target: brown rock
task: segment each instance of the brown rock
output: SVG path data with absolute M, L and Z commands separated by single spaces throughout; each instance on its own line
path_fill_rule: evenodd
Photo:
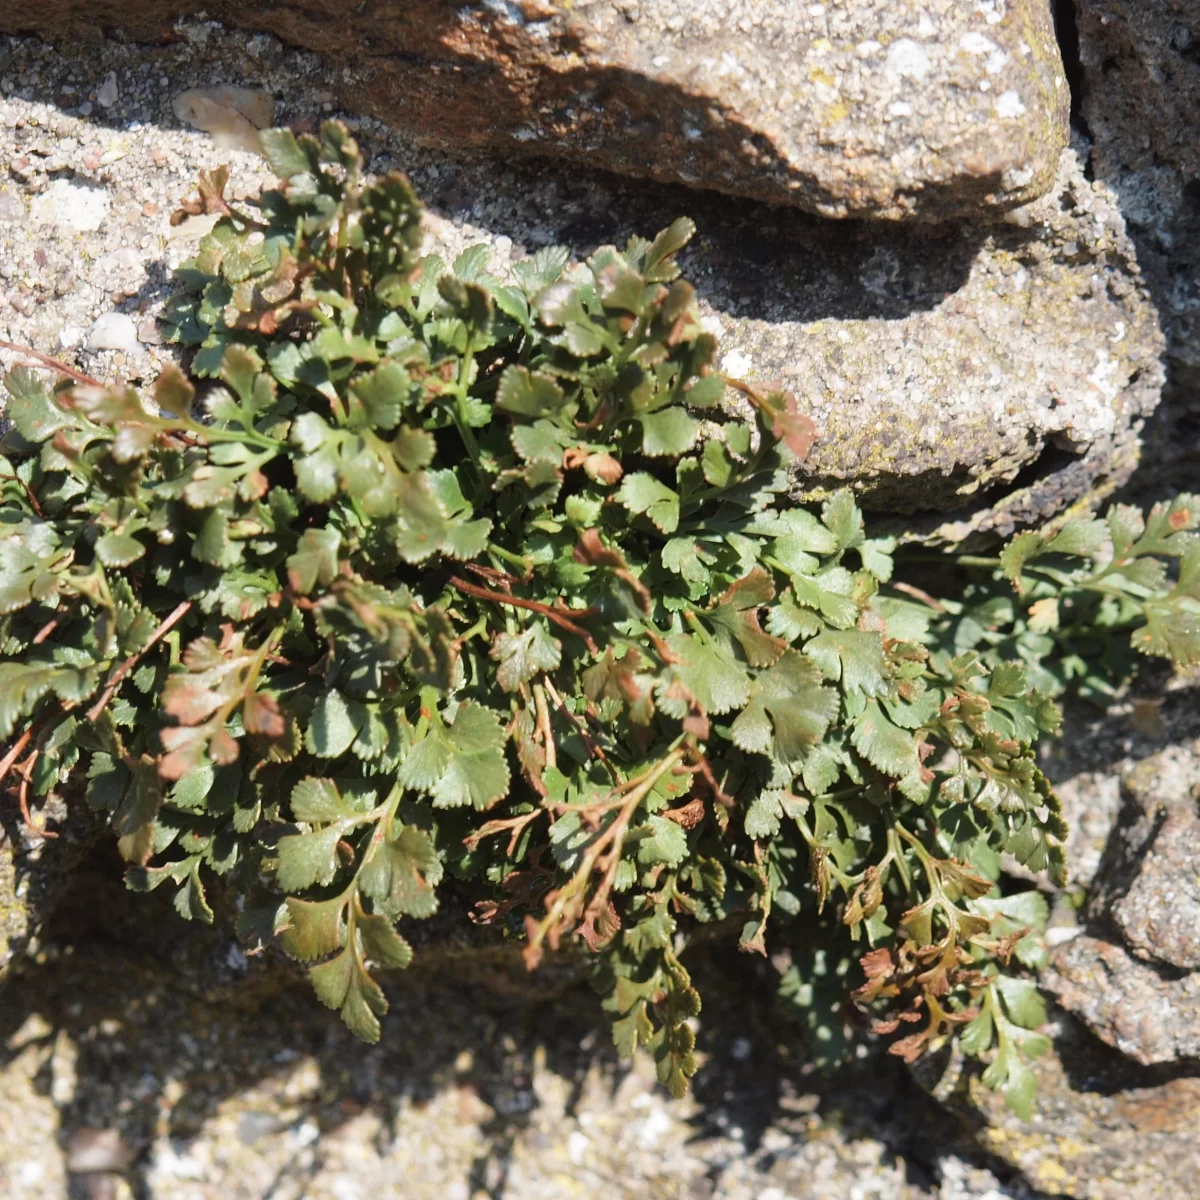
M 1023 1121 L 1006 1108 L 1000 1095 L 981 1085 L 976 1071 L 955 1055 L 936 1080 L 924 1077 L 933 1094 L 968 1119 L 982 1148 L 1018 1170 L 1039 1194 L 1088 1200 L 1175 1200 L 1196 1195 L 1196 1181 L 1200 1176 L 1200 1078 L 1164 1076 L 1159 1072 L 1132 1067 L 1067 1022 L 1055 1038 L 1055 1050 L 1031 1063 L 1039 1088 L 1031 1121 Z
M 1195 801 L 1200 791 L 1200 757 L 1199 744 L 1173 746 L 1140 762 L 1124 775 L 1126 801 L 1123 817 L 1110 844 L 1088 912 L 1095 922 L 1111 921 L 1121 940 L 1135 955 L 1150 962 L 1187 970 L 1200 969 L 1200 819 Z
M 1134 957 L 1125 947 L 1083 934 L 1056 949 L 1041 982 L 1067 1010 L 1078 1016 L 1100 1039 L 1144 1065 L 1174 1062 L 1182 1058 L 1200 1058 L 1200 974 L 1163 971 Z
M 439 143 L 576 157 L 612 170 L 798 206 L 824 216 L 931 217 L 1002 211 L 1046 193 L 1067 139 L 1068 94 L 1047 0 L 968 5 L 956 0 L 862 0 L 852 5 L 801 4 L 790 0 L 591 0 L 587 3 L 419 0 L 400 6 L 356 5 L 322 0 L 246 6 L 229 0 L 7 0 L 0 29 L 44 32 L 79 23 L 159 31 L 180 13 L 205 9 L 211 16 L 324 53 L 353 73 L 345 99 L 352 105 Z

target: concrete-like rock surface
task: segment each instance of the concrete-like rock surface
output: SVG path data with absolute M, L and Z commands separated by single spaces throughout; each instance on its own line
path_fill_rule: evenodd
M 499 996 L 458 956 L 441 975 L 413 970 L 389 982 L 391 1008 L 379 1046 L 358 1044 L 287 971 L 265 960 L 246 961 L 227 933 L 181 924 L 166 901 L 123 894 L 116 876 L 81 877 L 38 960 L 23 965 L 0 1005 L 0 1194 L 8 1200 L 131 1194 L 151 1200 L 368 1200 L 554 1200 L 591 1196 L 638 1200 L 1037 1200 L 1013 1169 L 992 1172 L 959 1131 L 914 1088 L 895 1059 L 822 1078 L 796 1060 L 794 1031 L 772 1016 L 768 983 L 748 962 L 693 964 L 711 998 L 699 1035 L 704 1062 L 691 1099 L 673 1103 L 656 1083 L 647 1060 L 623 1067 L 614 1059 L 595 996 L 582 987 L 538 1005 Z
M 738 366 L 753 378 L 781 381 L 810 410 L 824 434 L 806 466 L 802 495 L 849 482 L 874 511 L 911 513 L 934 508 L 968 510 L 943 526 L 952 538 L 982 526 L 1009 533 L 1016 523 L 1039 519 L 1095 488 L 1122 481 L 1136 460 L 1135 432 L 1156 404 L 1161 384 L 1161 335 L 1112 191 L 1085 179 L 1077 152 L 1067 151 L 1052 195 L 1014 214 L 1014 223 L 977 230 L 970 226 L 943 230 L 938 238 L 906 230 L 889 237 L 866 225 L 844 240 L 826 226 L 786 231 L 774 220 L 760 262 L 740 266 L 754 286 L 752 302 L 726 296 L 718 265 L 696 264 L 703 294 L 708 292 Z M 1026 485 L 1008 490 L 1023 470 L 1031 475 Z
M 1200 824 L 1196 806 L 1200 793 L 1200 740 L 1178 742 L 1121 770 L 1123 801 L 1087 901 L 1087 933 L 1058 946 L 1041 981 L 1061 1005 L 1085 1023 L 1096 1035 L 1136 1061 L 1147 1065 L 1200 1059 Z
M 1055 38 L 1049 0 L 994 0 L 970 5 L 954 0 L 861 0 L 853 5 L 796 3 L 792 0 L 505 0 L 464 4 L 457 0 L 413 0 L 402 6 L 332 4 L 325 0 L 246 5 L 224 0 L 136 0 L 121 4 L 91 0 L 8 0 L 0 29 L 43 32 L 82 22 L 140 28 L 169 25 L 173 15 L 201 10 L 246 29 L 267 31 L 352 67 L 361 79 L 338 82 L 351 106 L 450 147 L 474 146 L 571 157 L 627 174 L 695 185 L 803 208 L 822 215 L 941 219 L 1004 209 L 1042 195 L 1051 186 L 1066 138 L 1069 94 Z
M 1171 354 L 1183 364 L 1200 370 L 1200 59 L 1200 2 L 1196 0 L 1078 0 L 1078 40 L 1081 71 L 1081 113 L 1094 139 L 1092 158 L 1095 175 L 1116 189 L 1127 221 L 1137 240 L 1144 267 L 1157 288 L 1171 342 Z
M 657 230 L 684 212 L 696 218 L 700 232 L 683 263 L 723 344 L 723 370 L 793 390 L 824 432 L 798 480 L 798 494 L 814 497 L 848 482 L 875 513 L 916 514 L 906 527 L 955 539 L 989 528 L 1002 534 L 1121 483 L 1137 461 L 1136 433 L 1161 388 L 1161 335 L 1111 190 L 1084 177 L 1078 151 L 1063 152 L 1053 195 L 1016 211 L 1005 224 L 928 226 L 820 221 L 795 212 L 567 168 L 444 155 L 363 118 L 358 130 L 376 168 L 403 167 L 429 204 L 430 247 L 451 255 L 472 242 L 490 242 L 495 272 L 542 245 L 561 242 L 582 258 L 602 243 Z M 143 349 L 95 361 L 147 378 L 163 351 L 153 345 L 153 312 L 162 299 L 169 269 L 192 251 L 196 222 L 171 228 L 168 215 L 201 166 L 233 159 L 235 192 L 253 195 L 267 180 L 261 159 L 215 146 L 203 133 L 179 129 L 172 102 L 184 90 L 200 86 L 252 85 L 276 98 L 280 120 L 316 121 L 324 114 L 323 65 L 311 56 L 287 54 L 273 38 L 224 35 L 210 24 L 182 26 L 174 43 L 149 49 L 108 43 L 89 58 L 73 61 L 27 40 L 10 43 L 0 75 L 0 146 L 14 163 L 9 183 L 0 185 L 0 327 L 47 352 L 76 348 L 110 309 L 137 320 Z M 78 203 L 26 238 L 25 214 L 68 179 Z M 81 110 L 111 72 L 118 76 L 118 97 L 101 122 Z M 95 232 L 76 228 L 100 194 L 111 207 Z
M 1134 956 L 1124 945 L 1082 934 L 1057 949 L 1041 981 L 1066 1010 L 1078 1016 L 1100 1039 L 1143 1065 L 1173 1063 L 1181 1059 L 1200 1059 L 1200 974 L 1167 972 Z
M 1094 140 L 1088 165 L 1092 174 L 1115 191 L 1168 339 L 1169 380 L 1161 409 L 1147 430 L 1147 443 L 1161 467 L 1153 479 L 1139 479 L 1139 492 L 1157 499 L 1195 484 L 1200 451 L 1200 0 L 1076 0 L 1078 77 L 1075 81 L 1081 116 Z
M 1024 1122 L 1005 1107 L 1000 1096 L 982 1085 L 976 1073 L 955 1055 L 946 1063 L 929 1062 L 922 1076 L 935 1096 L 976 1126 L 978 1142 L 1003 1161 L 1020 1169 L 1028 1182 L 1048 1196 L 1078 1200 L 1177 1200 L 1195 1195 L 1200 1171 L 1200 1076 L 1130 1068 L 1129 1063 L 1065 1019 L 1055 1027 L 1055 1050 L 1032 1063 L 1039 1090 L 1032 1121 Z
M 1136 956 L 1151 962 L 1190 971 L 1200 969 L 1200 816 L 1196 810 L 1200 794 L 1200 742 L 1190 746 L 1176 746 L 1138 764 L 1124 779 L 1131 801 L 1128 818 L 1120 827 L 1105 870 L 1103 887 L 1098 888 L 1091 904 L 1097 918 L 1107 913 L 1124 942 Z

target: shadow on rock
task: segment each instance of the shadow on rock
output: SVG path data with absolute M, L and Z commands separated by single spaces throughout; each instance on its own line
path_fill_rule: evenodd
M 530 1159 L 564 1155 L 563 1170 L 591 1139 L 610 1157 L 590 1170 L 618 1195 L 651 1194 L 657 1171 L 690 1198 L 743 1193 L 725 1190 L 729 1171 L 767 1185 L 834 1159 L 847 1176 L 869 1167 L 923 1190 L 933 1184 L 943 1154 L 980 1157 L 963 1138 L 946 1135 L 944 1114 L 917 1090 L 898 1060 L 872 1060 L 832 1075 L 820 1075 L 806 1061 L 795 1030 L 774 1010 L 771 968 L 720 946 L 697 953 L 692 966 L 708 1003 L 699 1036 L 703 1065 L 690 1100 L 673 1105 L 654 1081 L 651 1064 L 618 1062 L 598 1002 L 573 970 L 529 978 L 508 958 L 456 949 L 440 964 L 432 946 L 424 956 L 429 966 L 392 979 L 381 1044 L 364 1046 L 316 1001 L 296 969 L 275 959 L 247 960 L 226 930 L 185 924 L 156 896 L 131 896 L 122 889 L 115 860 L 76 876 L 47 933 L 43 955 L 17 969 L 0 1014 L 0 1070 L 33 1050 L 39 1054 L 34 1090 L 54 1103 L 73 1196 L 92 1196 L 99 1176 L 123 1174 L 137 1197 L 166 1195 L 172 1180 L 201 1179 L 212 1168 L 247 1195 L 303 1195 L 349 1139 L 367 1143 L 384 1188 L 410 1176 L 431 1189 L 451 1159 L 474 1195 L 509 1199 L 531 1195 Z

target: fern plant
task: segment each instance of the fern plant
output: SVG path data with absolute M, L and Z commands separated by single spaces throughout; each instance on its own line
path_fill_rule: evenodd
M 276 938 L 357 1036 L 375 1041 L 387 1006 L 377 973 L 410 963 L 405 924 L 432 915 L 447 887 L 468 896 L 478 919 L 521 943 L 528 967 L 569 944 L 589 958 L 621 1051 L 647 1047 L 676 1095 L 696 1069 L 693 1025 L 701 1005 L 683 959 L 697 928 L 723 924 L 749 954 L 788 956 L 780 992 L 809 1024 L 818 1053 L 835 1058 L 854 1036 L 901 1034 L 891 1049 L 910 1058 L 955 1036 L 1020 1112 L 1028 1109 L 1045 1008 L 1024 968 L 1041 961 L 1045 900 L 998 886 L 1003 855 L 1062 881 L 1065 826 L 1034 749 L 1059 723 L 1053 695 L 1077 675 L 1076 626 L 1131 638 L 1134 650 L 1195 662 L 1200 652 L 1200 557 L 1196 500 L 1185 497 L 1141 520 L 1128 509 L 1015 539 L 996 563 L 960 563 L 976 582 L 940 600 L 894 577 L 896 542 L 871 536 L 849 491 L 808 509 L 789 499 L 792 473 L 814 437 L 794 398 L 723 379 L 675 259 L 693 231 L 689 221 L 572 265 L 563 249 L 544 249 L 503 280 L 489 274 L 487 247 L 469 249 L 450 265 L 421 254 L 420 206 L 402 175 L 365 179 L 358 147 L 339 123 L 313 137 L 272 130 L 262 140 L 281 183 L 248 212 L 224 199 L 227 172 L 207 173 L 187 211 L 217 214 L 165 319 L 188 367 L 165 369 L 150 394 L 12 369 L 0 477 L 0 735 L 11 747 L 1 766 L 22 805 L 58 789 L 107 816 L 136 889 L 172 888 L 181 915 L 209 922 L 214 876 L 243 897 L 239 929 L 252 946 Z

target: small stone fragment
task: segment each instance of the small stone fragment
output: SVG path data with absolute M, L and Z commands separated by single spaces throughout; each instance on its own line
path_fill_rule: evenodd
M 67 1144 L 67 1166 L 69 1171 L 82 1174 L 114 1172 L 126 1170 L 136 1156 L 116 1128 L 81 1127 L 71 1134 Z
M 109 212 L 112 203 L 105 187 L 84 180 L 60 178 L 52 181 L 43 193 L 34 200 L 30 210 L 34 224 L 50 225 L 76 232 L 93 232 L 99 229 Z
M 110 312 L 101 316 L 94 325 L 88 342 L 89 350 L 117 350 L 132 354 L 139 349 L 139 344 L 136 327 L 131 317 L 120 312 Z
M 25 218 L 25 208 L 19 196 L 6 191 L 0 190 L 0 223 L 9 222 L 17 222 Z
M 162 344 L 163 338 L 157 319 L 152 316 L 146 316 L 138 323 L 137 332 L 139 341 L 144 345 L 157 345 Z
M 119 97 L 116 73 L 110 71 L 97 91 L 96 102 L 104 109 L 112 109 Z

